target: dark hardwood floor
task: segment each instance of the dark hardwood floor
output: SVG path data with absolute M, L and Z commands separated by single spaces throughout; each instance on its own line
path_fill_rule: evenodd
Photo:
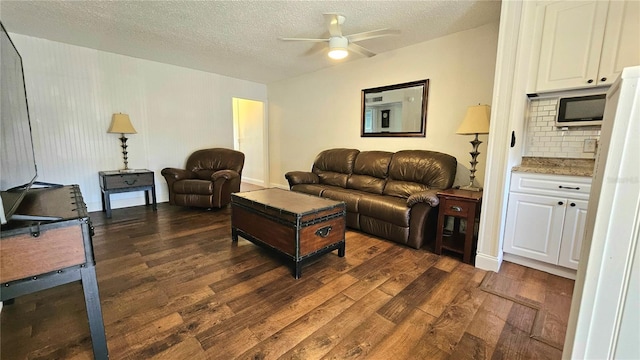
M 306 266 L 300 279 L 295 281 L 289 268 L 260 248 L 241 238 L 236 245 L 230 239 L 230 208 L 211 211 L 170 206 L 162 202 L 156 212 L 145 206 L 114 210 L 110 220 L 100 212 L 90 214 L 95 227 L 94 243 L 97 271 L 107 342 L 111 359 L 402 359 L 560 359 L 573 286 L 573 281 L 505 262 L 500 273 L 485 272 L 447 256 L 437 256 L 427 249 L 417 250 L 348 230 L 346 257 L 340 258 L 335 251 Z M 1 312 L 0 353 L 2 359 L 92 359 L 91 344 L 81 284 L 73 283 L 17 298 Z

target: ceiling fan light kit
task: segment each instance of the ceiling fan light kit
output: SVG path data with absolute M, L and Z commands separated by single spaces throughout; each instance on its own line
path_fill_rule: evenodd
M 348 56 L 350 50 L 363 56 L 371 57 L 377 54 L 358 45 L 354 42 L 392 35 L 399 35 L 399 31 L 390 29 L 382 29 L 349 35 L 342 35 L 341 25 L 345 22 L 345 17 L 341 15 L 333 13 L 325 13 L 324 15 L 329 31 L 330 37 L 325 39 L 317 38 L 289 38 L 281 37 L 280 40 L 287 41 L 329 42 L 329 48 L 328 57 L 338 60 Z
M 328 56 L 333 59 L 339 60 L 344 58 L 348 56 L 348 49 L 347 51 L 348 43 L 348 39 L 344 37 L 332 37 L 329 41 L 329 51 Z

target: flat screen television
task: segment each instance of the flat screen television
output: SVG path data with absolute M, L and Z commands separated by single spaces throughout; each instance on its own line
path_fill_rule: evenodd
M 0 38 L 0 130 L 0 220 L 3 225 L 12 218 L 25 195 L 34 183 L 37 177 L 37 170 L 32 139 L 31 128 L 23 69 L 21 57 L 5 29 L 4 25 L 0 22 L 1 31 Z

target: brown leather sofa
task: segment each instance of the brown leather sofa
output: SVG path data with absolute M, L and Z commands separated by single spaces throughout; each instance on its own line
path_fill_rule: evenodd
M 169 204 L 176 205 L 210 208 L 214 207 L 221 208 L 230 203 L 232 193 L 240 191 L 241 177 L 244 164 L 245 156 L 242 152 L 224 148 L 210 148 L 196 151 L 188 157 L 186 169 L 166 168 L 161 171 L 168 185 L 169 195 Z
M 322 151 L 315 159 L 311 172 L 293 171 L 285 174 L 291 190 L 345 202 L 347 211 L 346 218 L 347 226 L 352 228 L 418 249 L 435 238 L 436 231 L 438 198 L 435 193 L 439 190 L 450 188 L 453 184 L 457 167 L 456 158 L 447 154 L 423 150 L 404 150 L 393 153 L 384 151 L 363 151 L 339 148 Z

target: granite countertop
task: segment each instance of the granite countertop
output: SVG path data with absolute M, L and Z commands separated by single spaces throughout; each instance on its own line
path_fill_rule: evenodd
M 559 175 L 584 176 L 592 177 L 595 164 L 595 159 L 563 158 L 526 157 L 525 157 L 523 157 L 522 160 L 521 165 L 512 167 L 512 171 Z

